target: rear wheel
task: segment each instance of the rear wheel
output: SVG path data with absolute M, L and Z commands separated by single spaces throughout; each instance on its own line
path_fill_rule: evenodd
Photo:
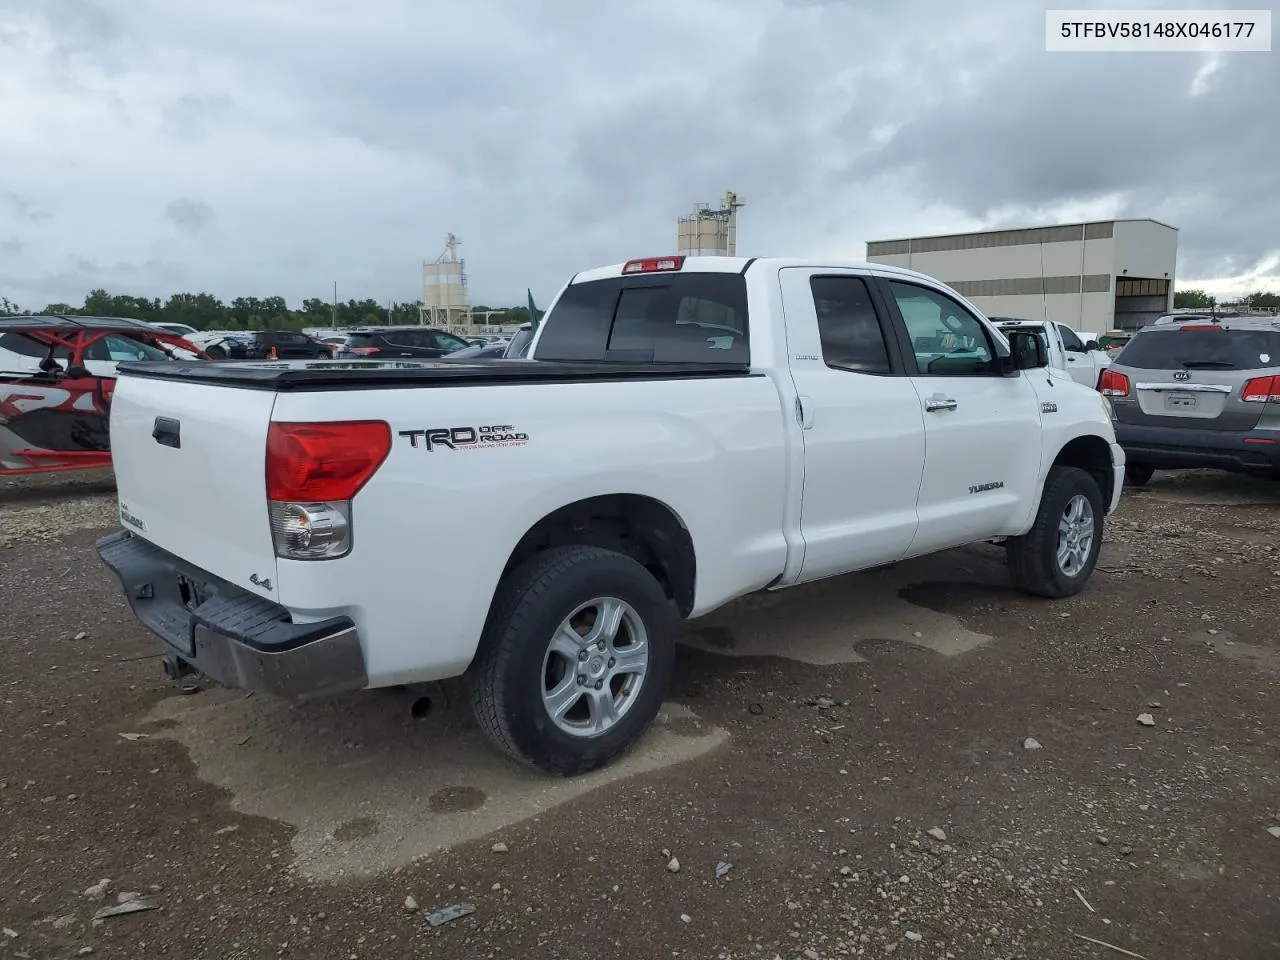
M 1083 589 L 1095 567 L 1103 536 L 1104 502 L 1097 483 L 1089 473 L 1076 467 L 1054 466 L 1048 474 L 1035 522 L 1027 534 L 1007 540 L 1007 552 L 1012 581 L 1019 589 L 1038 596 L 1058 598 L 1074 595 Z
M 214 360 L 219 360 L 226 359 L 227 353 L 223 347 L 215 345 L 207 348 L 205 352 L 207 357 Z
M 674 661 L 678 617 L 674 606 L 654 576 L 643 565 L 619 553 L 595 547 L 571 546 L 542 551 L 503 580 L 468 678 L 473 707 L 481 728 L 497 747 L 518 760 L 558 775 L 581 774 L 606 765 L 626 751 L 649 728 L 667 693 Z
M 1125 473 L 1125 478 L 1127 483 L 1134 486 L 1144 486 L 1149 482 L 1154 473 L 1154 468 L 1145 464 L 1135 463 L 1126 464 Z

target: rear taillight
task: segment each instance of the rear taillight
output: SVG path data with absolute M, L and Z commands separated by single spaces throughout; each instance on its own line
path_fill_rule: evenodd
M 268 433 L 266 459 L 266 486 L 273 540 L 277 556 L 292 559 L 327 559 L 345 556 L 351 549 L 351 501 L 387 458 L 391 445 L 390 425 L 379 420 L 324 423 L 271 423 Z
M 1242 391 L 1241 399 L 1247 402 L 1273 402 L 1280 403 L 1280 376 L 1266 376 L 1252 379 L 1247 382 Z
M 1101 395 L 1115 397 L 1125 397 L 1129 395 L 1130 385 L 1128 376 L 1108 368 L 1103 370 L 1099 378 L 1098 389 Z

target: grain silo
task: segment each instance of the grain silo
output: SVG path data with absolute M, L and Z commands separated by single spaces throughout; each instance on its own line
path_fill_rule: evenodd
M 736 256 L 737 211 L 745 202 L 732 192 L 727 192 L 719 209 L 713 210 L 708 203 L 697 203 L 693 215 L 679 218 L 678 223 L 678 253 L 688 256 Z
M 460 242 L 454 234 L 448 233 L 445 250 L 435 261 L 423 263 L 423 296 L 420 311 L 421 322 L 436 327 L 454 327 L 468 325 L 472 322 L 471 309 L 468 299 L 465 261 L 457 256 L 457 248 Z

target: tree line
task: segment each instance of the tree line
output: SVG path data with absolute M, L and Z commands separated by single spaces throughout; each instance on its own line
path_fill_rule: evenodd
M 419 305 L 415 302 L 382 304 L 370 299 L 332 303 L 319 298 L 304 299 L 297 310 L 289 307 L 284 297 L 237 297 L 226 303 L 210 293 L 175 293 L 166 300 L 108 293 L 104 288 L 91 291 L 80 306 L 54 302 L 38 310 L 24 310 L 4 296 L 0 296 L 0 316 L 19 316 L 28 314 L 124 317 L 150 322 L 177 322 L 199 329 L 255 330 L 262 329 L 297 330 L 314 327 L 342 327 L 372 325 L 406 325 L 419 323 Z M 1205 309 L 1215 308 L 1280 309 L 1280 293 L 1258 291 L 1241 298 L 1220 301 L 1201 289 L 1176 290 L 1173 303 L 1176 308 Z M 497 308 L 473 306 L 475 322 L 492 326 L 517 326 L 529 322 L 529 310 L 524 306 Z
M 1254 310 L 1268 308 L 1273 310 L 1280 307 L 1280 293 L 1257 291 L 1244 297 L 1228 300 L 1220 300 L 1202 290 L 1196 289 L 1175 291 L 1174 298 L 1174 308 L 1207 309 L 1218 307 L 1245 308 Z
M 6 297 L 0 296 L 0 316 L 47 315 L 75 315 L 131 318 L 147 322 L 170 322 L 186 324 L 199 330 L 299 330 L 304 328 L 418 324 L 420 316 L 417 302 L 381 304 L 371 299 L 331 303 L 317 297 L 302 300 L 299 308 L 290 308 L 283 297 L 236 297 L 228 303 L 209 293 L 176 293 L 164 301 L 160 299 L 111 294 L 101 288 L 88 293 L 80 307 L 64 303 L 51 303 L 38 310 L 24 310 Z M 497 308 L 474 306 L 474 322 L 491 326 L 515 326 L 529 322 L 529 310 L 524 306 Z

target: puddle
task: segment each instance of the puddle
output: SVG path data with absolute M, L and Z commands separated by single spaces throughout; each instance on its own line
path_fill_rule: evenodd
M 232 793 L 235 810 L 288 823 L 296 828 L 293 844 L 296 868 L 309 879 L 334 880 L 378 873 L 512 825 L 610 783 L 702 756 L 727 740 L 727 733 L 679 704 L 665 704 L 655 725 L 629 753 L 608 768 L 578 778 L 554 778 L 516 763 L 493 749 L 475 726 L 465 703 L 433 709 L 429 720 L 414 719 L 410 709 L 414 697 L 382 691 L 369 691 L 321 703 L 299 705 L 212 686 L 196 696 L 175 696 L 159 702 L 148 718 L 153 736 L 174 739 L 186 747 L 202 778 Z
M 776 656 L 819 666 L 866 662 L 859 645 L 882 645 L 887 642 L 911 644 L 948 657 L 964 653 L 990 641 L 992 637 L 968 630 L 954 617 L 907 602 L 898 594 L 905 588 L 942 580 L 973 579 L 979 569 L 995 568 L 994 554 L 975 549 L 951 552 L 907 562 L 897 567 L 845 576 L 785 590 L 751 596 L 686 626 L 683 643 L 712 654 L 749 657 Z

